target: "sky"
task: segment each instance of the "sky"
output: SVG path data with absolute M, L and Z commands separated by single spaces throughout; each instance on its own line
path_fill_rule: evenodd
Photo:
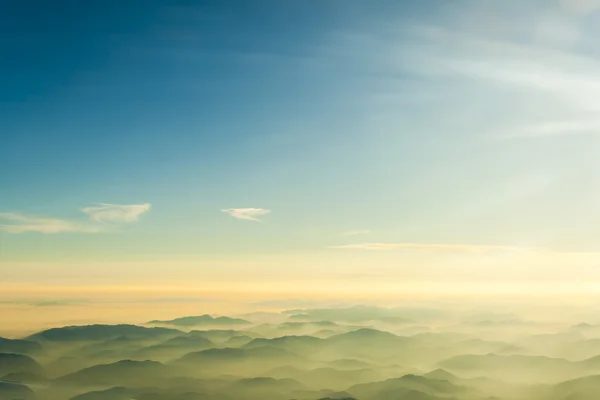
M 600 51 L 600 0 L 572 0 L 274 1 L 21 1 L 5 2 L 0 18 L 0 289 L 1 297 L 28 304 L 29 299 L 79 298 L 134 295 L 173 298 L 181 291 L 195 297 L 240 295 L 324 297 L 490 294 L 594 294 L 600 287 Z

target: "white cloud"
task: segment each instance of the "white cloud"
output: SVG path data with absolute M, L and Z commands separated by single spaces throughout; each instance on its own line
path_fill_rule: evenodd
M 230 209 L 226 209 L 220 210 L 223 212 L 233 217 L 238 219 L 256 221 L 260 222 L 259 217 L 269 214 L 271 210 L 259 208 L 234 208 Z
M 0 213 L 0 230 L 13 234 L 18 234 L 28 232 L 35 232 L 49 234 L 72 232 L 94 233 L 106 231 L 110 229 L 102 222 L 125 223 L 137 221 L 140 215 L 146 212 L 150 209 L 150 204 L 128 205 L 101 204 L 97 206 L 84 208 L 81 211 L 88 215 L 89 220 L 74 220 L 33 216 L 17 212 L 6 212 Z
M 433 244 L 405 243 L 360 243 L 356 244 L 349 244 L 345 245 L 329 246 L 329 248 L 336 249 L 364 250 L 373 251 L 389 251 L 400 250 L 419 251 L 442 252 L 472 252 L 505 251 L 539 251 L 542 249 L 510 246 L 476 245 Z
M 91 220 L 98 222 L 128 223 L 137 221 L 141 215 L 149 211 L 151 206 L 150 204 L 146 203 L 141 204 L 125 205 L 109 204 L 101 203 L 96 206 L 83 208 L 81 211 L 88 215 Z
M 351 230 L 343 233 L 344 236 L 351 236 L 362 235 L 371 233 L 371 231 L 369 230 L 363 229 L 365 230 Z
M 1 224 L 0 227 L 5 232 L 15 234 L 29 232 L 36 232 L 48 234 L 70 232 L 85 232 L 90 233 L 100 231 L 99 227 L 94 226 L 86 222 L 82 222 L 51 218 L 44 218 L 29 216 L 19 213 L 0 213 L 0 221 L 6 221 L 10 224 Z

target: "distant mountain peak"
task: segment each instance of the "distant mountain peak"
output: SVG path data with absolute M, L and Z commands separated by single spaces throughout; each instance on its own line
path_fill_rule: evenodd
M 154 320 L 147 323 L 152 324 L 169 325 L 185 327 L 186 326 L 211 325 L 246 325 L 251 323 L 245 319 L 233 318 L 224 316 L 214 317 L 207 314 L 197 316 L 188 316 L 177 318 L 170 320 Z
M 442 380 L 446 380 L 451 381 L 457 379 L 458 379 L 457 376 L 441 368 L 439 368 L 422 375 L 428 378 Z
M 48 329 L 37 333 L 30 336 L 29 339 L 36 340 L 61 342 L 72 341 L 107 340 L 123 337 L 131 338 L 150 337 L 157 337 L 171 334 L 171 335 L 183 333 L 180 331 L 172 328 L 154 327 L 146 327 L 129 324 L 108 325 L 104 324 L 95 324 L 91 325 L 68 326 Z

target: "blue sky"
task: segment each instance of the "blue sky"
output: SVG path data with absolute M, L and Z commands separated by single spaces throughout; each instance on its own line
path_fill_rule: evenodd
M 580 263 L 582 269 L 597 262 L 600 186 L 598 98 L 600 94 L 599 2 L 591 0 L 535 1 L 329 1 L 189 1 L 13 2 L 0 16 L 0 145 L 0 263 L 6 263 L 7 279 L 26 281 L 15 262 L 42 262 L 52 272 L 54 263 L 66 260 L 108 262 L 144 260 L 233 263 L 242 260 L 273 265 L 256 273 L 268 276 L 278 264 L 316 274 L 324 264 L 360 275 L 381 265 L 380 275 L 416 279 L 406 265 L 420 265 L 419 280 L 438 276 L 440 265 L 477 265 L 488 261 L 471 255 L 515 249 L 545 254 L 518 260 L 518 265 L 537 265 L 534 276 L 542 276 L 550 253 L 591 255 Z M 573 261 L 568 257 L 551 268 L 559 277 Z M 95 279 L 81 271 L 81 281 Z M 454 276 L 450 266 L 443 276 Z

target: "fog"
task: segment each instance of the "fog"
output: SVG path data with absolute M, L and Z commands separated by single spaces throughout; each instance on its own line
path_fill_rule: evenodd
M 0 400 L 83 400 L 298 399 L 432 400 L 535 399 L 561 400 L 596 399 L 600 389 L 600 318 L 594 319 L 594 309 L 571 308 L 579 314 L 556 307 L 553 314 L 539 308 L 439 304 L 387 307 L 360 305 L 340 307 L 300 308 L 229 315 L 182 315 L 176 318 L 133 321 L 129 324 L 93 324 L 54 327 L 19 338 L 0 339 Z

